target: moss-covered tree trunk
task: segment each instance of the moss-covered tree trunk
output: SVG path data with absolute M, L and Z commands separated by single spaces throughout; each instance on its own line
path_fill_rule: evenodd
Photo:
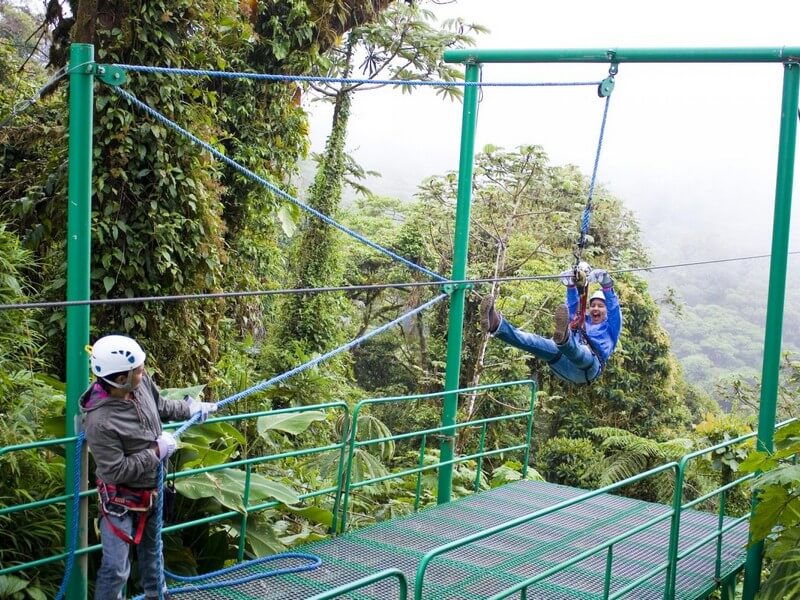
M 274 222 L 282 202 L 251 181 L 210 159 L 207 154 L 171 129 L 154 120 L 98 82 L 94 142 L 92 297 L 98 298 L 187 294 L 259 287 L 283 274 Z M 55 24 L 64 32 L 63 46 L 54 44 L 50 59 L 56 68 L 66 63 L 69 39 L 94 44 L 97 62 L 305 74 L 325 48 L 354 23 L 329 7 L 303 0 L 245 3 L 234 0 L 173 0 L 168 3 L 136 3 L 113 0 L 70 0 L 71 16 Z M 285 189 L 308 147 L 306 114 L 295 102 L 296 85 L 132 74 L 124 88 L 201 138 L 222 145 L 229 156 Z M 26 137 L 24 152 L 15 138 L 0 135 L 0 152 L 26 161 L 0 164 L 0 195 L 15 207 L 10 226 L 40 260 L 39 299 L 63 300 L 66 173 L 66 108 L 64 95 L 57 110 L 36 106 L 37 119 L 46 125 Z M 165 379 L 175 384 L 193 380 L 208 381 L 228 337 L 257 331 L 261 326 L 257 303 L 243 307 L 243 302 L 192 302 L 119 305 L 93 308 L 94 334 L 113 331 L 141 338 Z M 63 314 L 47 315 L 54 373 L 61 370 Z M 349 2 L 352 13 L 374 15 L 377 3 L 367 0 Z M 221 329 L 231 318 L 240 327 Z M 35 160 L 47 168 L 31 168 Z
M 340 293 L 312 293 L 291 295 L 281 307 L 270 367 L 277 373 L 284 372 L 296 366 L 299 362 L 333 349 L 344 340 L 342 326 L 346 305 Z M 296 288 L 312 288 L 341 285 L 342 281 L 342 263 L 340 254 L 341 232 L 314 216 L 307 219 L 295 253 L 295 264 L 291 266 Z M 331 131 L 308 197 L 309 206 L 332 218 L 337 219 L 342 193 L 346 164 L 345 143 L 350 114 L 351 94 L 348 88 L 342 88 L 335 97 Z M 320 394 L 332 393 L 332 389 L 326 386 L 311 388 L 301 385 L 301 391 L 282 396 L 274 401 L 275 407 L 283 407 L 295 402 L 321 402 Z M 326 363 L 325 368 L 328 373 L 341 368 L 341 361 L 334 360 Z M 349 38 L 346 49 L 346 61 L 350 65 L 354 44 Z M 349 65 L 345 76 L 349 76 Z

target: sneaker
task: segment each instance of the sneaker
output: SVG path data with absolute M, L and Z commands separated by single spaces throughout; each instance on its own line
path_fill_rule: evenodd
M 489 333 L 494 333 L 500 325 L 501 317 L 494 307 L 495 300 L 494 296 L 489 295 L 482 300 L 480 306 L 481 326 L 483 331 Z
M 552 339 L 558 346 L 565 344 L 569 338 L 569 319 L 568 308 L 565 304 L 561 304 L 556 310 L 555 315 L 555 331 Z

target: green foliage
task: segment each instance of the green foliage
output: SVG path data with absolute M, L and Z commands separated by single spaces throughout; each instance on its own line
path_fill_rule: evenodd
M 275 276 L 277 247 L 271 223 L 281 204 L 259 186 L 208 161 L 201 151 L 166 128 L 137 113 L 102 85 L 97 90 L 95 124 L 93 297 L 134 296 L 215 291 L 228 287 L 256 287 L 264 276 Z M 243 14 L 237 1 L 176 3 L 129 6 L 126 2 L 108 8 L 98 22 L 96 43 L 99 61 L 246 70 L 308 69 L 316 57 L 313 35 L 292 38 L 289 60 L 268 50 L 270 41 L 258 35 L 259 16 Z M 266 178 L 288 181 L 298 157 L 305 154 L 308 144 L 305 112 L 295 103 L 296 86 L 233 81 L 211 82 L 153 76 L 134 76 L 126 87 L 146 102 Z M 63 249 L 65 169 L 58 167 L 65 159 L 65 111 L 37 109 L 36 118 L 45 125 L 1 144 L 11 171 L 0 174 L 0 193 L 14 200 L 14 227 L 43 261 L 40 293 L 63 298 Z M 168 381 L 204 379 L 226 341 L 219 326 L 224 306 L 217 302 L 119 306 L 92 311 L 101 331 L 122 331 L 149 341 L 148 351 Z M 261 331 L 260 303 L 240 299 L 229 311 L 241 330 Z M 49 332 L 57 346 L 63 321 L 55 320 Z M 296 23 L 285 25 L 293 37 L 298 29 Z M 31 172 L 45 174 L 40 178 L 30 178 Z M 46 164 L 32 169 L 35 160 Z M 52 98 L 63 105 L 63 95 Z M 287 0 L 282 5 L 304 4 Z
M 591 466 L 592 471 L 597 474 L 599 486 L 606 486 L 638 475 L 667 462 L 676 461 L 693 449 L 693 444 L 691 440 L 683 438 L 677 438 L 659 442 L 635 435 L 625 430 L 607 427 L 593 428 L 590 433 L 601 440 L 600 448 L 604 455 L 604 459 Z M 625 493 L 641 499 L 666 503 L 671 501 L 674 487 L 673 472 L 669 471 L 626 486 Z
M 227 508 L 241 512 L 245 510 L 242 502 L 245 480 L 245 472 L 238 469 L 225 469 L 218 471 L 191 476 L 176 480 L 176 488 L 180 493 L 188 498 L 195 500 L 202 498 L 213 498 Z M 257 503 L 274 499 L 287 504 L 295 504 L 300 501 L 298 495 L 285 485 L 254 473 L 250 477 L 250 502 Z
M 700 386 L 708 392 L 713 392 L 720 381 L 727 387 L 731 372 L 738 372 L 740 380 L 757 376 L 761 369 L 769 274 L 769 260 L 762 259 L 671 270 L 668 277 L 651 277 L 655 296 L 668 295 L 667 301 L 674 309 L 662 313 L 662 322 L 672 337 L 674 352 L 683 365 L 690 383 Z M 782 340 L 784 351 L 795 353 L 800 349 L 800 294 L 797 287 L 789 285 L 786 290 L 786 302 L 784 307 Z M 658 224 L 672 229 L 662 238 L 678 241 L 671 244 L 672 250 L 681 249 L 683 254 L 675 257 L 681 262 L 708 258 L 708 248 L 704 239 L 686 239 L 686 234 L 670 219 L 661 219 Z M 739 255 L 737 245 L 731 238 L 731 244 L 722 250 L 733 256 Z M 719 401 L 726 410 L 730 409 L 732 397 Z M 797 265 L 789 255 L 789 273 Z
M 795 527 L 783 532 L 779 540 L 768 546 L 767 556 L 770 560 L 769 576 L 762 583 L 758 596 L 759 600 L 788 600 L 800 596 L 800 580 L 797 575 L 800 570 L 800 528 Z
M 772 452 L 754 451 L 740 466 L 741 472 L 760 472 L 752 486 L 758 501 L 752 516 L 750 529 L 752 542 L 767 541 L 767 555 L 772 563 L 771 572 L 764 584 L 764 597 L 779 599 L 795 597 L 798 593 L 797 566 L 799 557 L 798 544 L 800 537 L 800 465 L 787 460 L 800 454 L 800 422 L 796 421 L 777 430 L 774 437 L 776 450 Z
M 473 43 L 470 33 L 483 30 L 477 26 L 453 22 L 437 26 L 431 13 L 415 5 L 395 2 L 348 33 L 341 43 L 333 45 L 327 53 L 327 75 L 346 79 L 355 71 L 354 58 L 363 54 L 365 58 L 359 69 L 364 77 L 371 79 L 440 79 L 451 81 L 461 78 L 460 71 L 442 61 L 442 50 Z M 299 294 L 291 297 L 281 306 L 275 334 L 277 350 L 269 352 L 265 360 L 268 370 L 283 372 L 297 365 L 291 360 L 298 352 L 309 355 L 325 352 L 342 343 L 347 332 L 342 326 L 342 317 L 348 312 L 340 294 Z M 333 122 L 324 153 L 320 158 L 314 182 L 308 193 L 308 205 L 326 215 L 337 219 L 343 186 L 348 173 L 359 172 L 349 164 L 345 151 L 345 143 L 353 94 L 360 89 L 371 89 L 381 85 L 322 83 L 314 88 L 334 104 Z M 340 284 L 343 273 L 343 260 L 339 253 L 340 237 L 330 226 L 314 218 L 306 222 L 296 247 L 295 266 L 297 274 L 295 287 L 315 287 Z M 327 370 L 341 373 L 346 366 L 340 360 L 328 361 Z M 445 86 L 438 92 L 456 98 L 461 91 Z M 292 395 L 304 395 L 315 390 L 301 390 Z
M 27 599 L 36 600 L 46 600 L 47 596 L 35 583 L 14 575 L 2 575 L 0 578 L 0 599 L 5 600 L 23 600 Z
M 693 461 L 693 473 L 706 476 L 709 481 L 706 485 L 713 481 L 715 486 L 722 486 L 741 476 L 738 468 L 755 445 L 753 439 L 734 445 L 725 446 L 716 450 L 710 455 L 704 455 Z M 699 448 L 712 447 L 752 432 L 751 419 L 746 419 L 733 414 L 715 415 L 708 412 L 702 421 L 694 426 L 695 445 Z M 748 513 L 750 509 L 750 489 L 744 484 L 731 489 L 726 496 L 726 513 L 738 516 Z M 717 510 L 719 499 L 715 497 L 706 507 L 711 510 Z
M 258 431 L 262 435 L 270 430 L 278 430 L 293 434 L 297 434 L 305 431 L 312 422 L 319 421 L 324 421 L 326 417 L 324 413 L 319 411 L 310 411 L 301 413 L 283 414 L 259 417 L 257 427 Z
M 44 364 L 41 357 L 41 348 L 44 342 L 37 321 L 28 313 L 16 313 L 6 310 L 0 312 L 0 448 L 30 442 L 48 437 L 45 427 L 49 419 L 64 414 L 64 396 L 59 384 L 41 374 Z M 17 451 L 0 454 L 0 507 L 12 506 L 63 493 L 65 463 L 58 447 L 50 449 Z M 6 565 L 49 557 L 52 548 L 60 546 L 64 535 L 64 520 L 58 505 L 5 515 L 0 518 L 0 564 Z M 0 223 L 0 304 L 27 302 L 27 275 L 34 268 L 30 253 L 21 248 L 19 241 Z M 17 576 L 4 576 L 0 581 L 0 597 L 38 600 L 55 595 L 60 579 L 58 573 L 50 569 Z
M 490 483 L 491 488 L 499 487 L 506 484 L 523 479 L 522 472 L 523 465 L 517 461 L 505 461 L 504 463 L 493 470 Z M 544 478 L 535 470 L 529 467 L 525 480 L 544 481 Z
M 734 411 L 750 416 L 757 414 L 761 403 L 761 378 L 755 375 L 747 376 L 740 374 L 734 374 L 720 380 L 717 385 L 716 390 L 720 398 L 720 404 Z M 800 352 L 785 352 L 782 357 L 778 379 L 778 387 L 776 411 L 776 416 L 778 420 L 800 416 Z
M 556 437 L 546 441 L 542 446 L 537 457 L 537 469 L 547 482 L 579 487 L 590 488 L 598 487 L 599 481 L 598 475 L 594 469 L 594 465 L 603 460 L 603 455 L 594 445 L 590 439 L 584 438 L 571 439 L 560 437 Z

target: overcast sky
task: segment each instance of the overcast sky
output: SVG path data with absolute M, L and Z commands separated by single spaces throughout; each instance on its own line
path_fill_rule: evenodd
M 638 214 L 646 239 L 654 245 L 655 262 L 719 257 L 727 251 L 735 255 L 770 252 L 783 66 L 776 64 L 740 65 L 621 65 L 612 97 L 598 178 Z M 550 2 L 527 0 L 460 0 L 450 5 L 431 8 L 442 18 L 457 16 L 487 26 L 492 32 L 478 37 L 478 48 L 575 48 L 800 46 L 800 1 L 781 0 L 759 3 L 736 0 L 674 0 L 665 4 L 629 0 Z M 439 99 L 431 90 L 419 89 L 410 95 L 389 89 L 356 94 L 347 146 L 365 168 L 380 171 L 384 177 L 370 182 L 375 192 L 391 194 L 410 193 L 424 177 L 457 169 L 462 105 Z M 490 143 L 511 149 L 526 142 L 543 145 L 553 164 L 573 163 L 590 175 L 604 106 L 593 88 L 485 88 L 479 111 L 477 147 Z M 483 81 L 597 81 L 608 75 L 605 65 L 487 65 L 483 69 Z M 321 150 L 330 127 L 330 110 L 311 104 L 314 150 Z M 800 171 L 795 178 L 794 204 L 800 203 Z M 674 240 L 674 222 L 681 223 L 685 239 Z M 796 209 L 792 232 L 798 231 Z

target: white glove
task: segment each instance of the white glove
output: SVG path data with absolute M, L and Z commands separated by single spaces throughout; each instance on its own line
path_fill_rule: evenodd
M 216 412 L 218 407 L 216 403 L 210 403 L 202 402 L 193 398 L 189 397 L 189 409 L 191 417 L 194 417 L 197 413 L 201 414 L 197 422 L 200 423 L 204 423 L 210 414 Z
M 165 431 L 160 434 L 156 440 L 155 439 L 158 449 L 158 455 L 160 460 L 162 461 L 170 457 L 177 449 L 177 442 L 174 436 L 169 432 Z
M 613 280 L 607 271 L 600 269 L 594 269 L 589 275 L 588 281 L 590 282 L 599 283 L 603 288 L 607 288 L 613 286 Z
M 591 269 L 590 265 L 586 261 L 581 261 L 572 269 L 564 271 L 560 274 L 561 282 L 567 286 L 572 286 L 576 285 L 575 276 L 576 270 L 580 276 L 581 273 L 587 276 L 589 276 Z

